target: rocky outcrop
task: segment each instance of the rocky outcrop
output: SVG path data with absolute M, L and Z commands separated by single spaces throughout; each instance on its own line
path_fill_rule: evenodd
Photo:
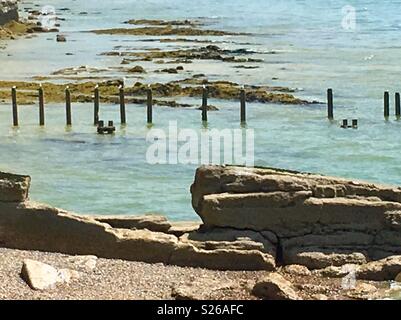
M 141 216 L 81 216 L 59 209 L 27 200 L 30 178 L 22 176 L 7 174 L 0 174 L 0 186 L 7 186 L 0 189 L 0 194 L 4 194 L 0 199 L 0 246 L 10 248 L 64 253 L 76 255 L 94 255 L 99 257 L 120 259 L 153 263 L 160 263 L 228 270 L 271 270 L 275 268 L 275 246 L 273 242 L 277 240 L 271 235 L 266 238 L 253 231 L 239 231 L 227 229 L 202 230 L 196 231 L 200 227 L 198 223 L 176 225 L 170 223 L 163 217 L 153 215 Z M 20 200 L 13 202 L 9 200 Z
M 313 270 L 330 266 L 340 266 L 347 263 L 360 264 L 394 255 L 401 254 L 401 188 L 385 186 L 363 182 L 303 173 L 272 169 L 214 166 L 205 166 L 197 170 L 195 181 L 191 188 L 193 207 L 202 219 L 206 228 L 233 228 L 239 230 L 252 230 L 259 233 L 270 232 L 278 237 L 277 249 L 281 264 L 302 264 Z
M 0 3 L 0 26 L 5 24 L 11 21 L 18 21 L 19 17 L 18 10 L 18 5 L 16 0 L 1 0 Z
M 400 189 L 354 181 L 272 169 L 256 169 L 233 167 L 209 166 L 198 168 L 192 190 L 193 206 L 203 220 L 203 225 L 197 222 L 171 223 L 164 217 L 156 215 L 134 216 L 82 216 L 28 200 L 30 177 L 10 174 L 0 173 L 0 246 L 8 248 L 54 252 L 86 256 L 77 262 L 84 269 L 96 268 L 96 257 L 178 265 L 220 270 L 258 270 L 275 271 L 279 265 L 285 274 L 298 277 L 322 276 L 327 277 L 352 277 L 365 280 L 394 280 L 401 271 L 400 201 Z M 320 269 L 311 273 L 308 269 Z

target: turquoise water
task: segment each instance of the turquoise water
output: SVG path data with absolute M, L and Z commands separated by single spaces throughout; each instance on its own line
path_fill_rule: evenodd
M 389 90 L 393 94 L 399 88 L 401 46 L 398 41 L 401 28 L 400 1 L 308 1 L 222 1 L 202 0 L 189 4 L 186 0 L 120 1 L 83 1 L 57 0 L 51 2 L 57 9 L 68 7 L 72 11 L 57 11 L 66 20 L 60 29 L 68 38 L 67 43 L 56 43 L 52 34 L 42 34 L 35 38 L 12 41 L 0 52 L 0 79 L 26 79 L 36 75 L 45 75 L 60 68 L 84 65 L 101 68 L 119 66 L 120 58 L 98 55 L 121 45 L 141 50 L 149 48 L 173 49 L 193 46 L 187 43 L 140 42 L 144 37 L 96 35 L 82 31 L 94 29 L 124 26 L 121 22 L 134 18 L 178 19 L 199 18 L 207 22 L 207 28 L 253 33 L 249 36 L 224 37 L 225 44 L 218 44 L 227 49 L 247 48 L 259 52 L 253 57 L 265 59 L 259 70 L 240 70 L 219 62 L 197 61 L 185 66 L 186 71 L 179 75 L 147 74 L 146 79 L 128 78 L 130 82 L 137 80 L 151 82 L 185 78 L 196 73 L 206 73 L 211 80 L 224 79 L 246 84 L 281 85 L 298 89 L 297 96 L 312 100 L 324 101 L 327 87 L 334 88 L 336 123 L 327 122 L 325 105 L 294 106 L 248 104 L 248 127 L 255 130 L 255 164 L 315 172 L 392 184 L 400 184 L 401 164 L 399 160 L 401 121 L 383 119 L 383 90 Z M 30 106 L 20 107 L 20 129 L 11 128 L 11 106 L 0 104 L 0 170 L 31 174 L 33 178 L 31 198 L 82 213 L 127 214 L 158 212 L 177 220 L 194 220 L 196 216 L 191 208 L 189 188 L 195 173 L 196 165 L 148 165 L 144 156 L 149 145 L 146 141 L 145 106 L 127 105 L 128 127 L 118 128 L 115 136 L 97 136 L 92 124 L 92 104 L 74 105 L 72 130 L 64 128 L 64 108 L 61 104 L 48 106 L 46 128 L 39 128 L 37 107 Z M 156 107 L 154 113 L 155 127 L 166 129 L 170 120 L 177 120 L 180 128 L 191 128 L 202 131 L 199 110 Z M 209 114 L 210 128 L 239 128 L 239 107 L 237 101 L 210 101 L 221 110 Z M 353 5 L 356 9 L 356 31 L 348 31 L 341 28 L 343 5 Z M 102 105 L 101 119 L 118 121 L 118 106 Z M 343 118 L 359 118 L 359 130 L 342 130 L 337 123 Z M 153 70 L 161 67 L 144 61 L 145 70 Z M 109 74 L 121 76 L 116 70 L 110 69 Z M 51 1 L 40 1 L 34 2 L 43 6 Z M 23 1 L 26 8 L 33 5 Z M 79 15 L 86 10 L 89 15 Z M 74 56 L 65 56 L 70 51 Z M 278 54 L 267 54 L 273 50 Z

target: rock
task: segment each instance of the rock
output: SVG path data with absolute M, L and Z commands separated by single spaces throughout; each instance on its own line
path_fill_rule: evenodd
M 401 254 L 401 188 L 386 186 L 365 182 L 271 168 L 252 168 L 228 166 L 202 166 L 197 170 L 191 190 L 193 207 L 201 218 L 206 228 L 228 228 L 252 230 L 262 233 L 266 231 L 274 233 L 279 238 L 280 252 L 284 264 L 297 264 L 304 265 L 311 269 L 316 269 L 347 264 L 363 264 L 370 260 L 380 259 L 396 254 Z
M 209 300 L 212 296 L 215 291 L 219 291 L 223 290 L 232 289 L 238 286 L 238 285 L 230 281 L 222 279 L 217 279 L 209 277 L 203 277 L 192 280 L 192 282 L 183 284 L 177 284 L 173 285 L 172 290 L 171 296 L 177 300 Z
M 74 265 L 74 269 L 81 271 L 88 272 L 93 271 L 96 267 L 98 258 L 96 256 L 90 255 L 86 255 L 88 256 L 74 256 L 69 258 L 69 262 L 73 264 Z
M 1 26 L 11 21 L 18 21 L 19 19 L 18 6 L 17 1 L 13 0 L 7 0 L 9 1 L 4 1 L 0 2 L 0 26 Z
M 69 283 L 72 281 L 80 278 L 80 274 L 78 271 L 67 269 L 60 269 L 58 272 L 58 278 L 59 278 L 58 282 L 65 283 Z
M 395 278 L 394 281 L 399 282 L 401 282 L 401 272 L 399 273 L 398 274 Z
M 258 233 L 251 231 L 244 231 L 225 229 L 204 230 L 196 231 L 182 236 L 178 247 L 173 253 L 170 260 L 172 264 L 183 266 L 201 267 L 205 268 L 221 270 L 266 270 L 271 271 L 275 269 L 275 246 Z
M 357 299 L 366 300 L 375 297 L 377 293 L 378 289 L 377 287 L 371 284 L 360 282 L 359 282 L 354 289 L 349 291 L 347 294 L 347 296 L 353 299 Z
M 301 265 L 288 265 L 284 267 L 283 268 L 282 270 L 286 273 L 293 274 L 291 275 L 306 276 L 311 276 L 312 274 L 310 270 L 306 267 Z
M 311 296 L 313 300 L 324 301 L 329 300 L 329 299 L 326 295 L 322 294 L 315 294 Z
M 21 272 L 21 276 L 33 290 L 46 290 L 55 288 L 57 284 L 62 283 L 69 283 L 71 280 L 79 278 L 79 273 L 75 271 L 67 269 L 62 269 L 58 271 L 57 269 L 47 264 L 36 261 L 29 259 L 24 260 Z
M 27 199 L 30 186 L 31 179 L 29 176 L 17 175 L 8 173 L 0 172 L 0 202 L 22 202 Z
M 171 295 L 175 300 L 203 300 L 193 289 L 187 286 L 185 287 L 173 287 Z
M 75 255 L 94 255 L 99 257 L 121 259 L 154 263 L 168 263 L 171 255 L 178 245 L 178 240 L 175 236 L 147 230 L 134 230 L 113 228 L 107 224 L 99 222 L 92 218 L 74 215 L 65 211 L 32 202 L 27 201 L 23 203 L 0 203 L 0 243 L 4 247 L 28 250 L 34 250 L 63 253 Z
M 135 66 L 135 67 L 129 69 L 128 72 L 131 73 L 146 73 L 145 69 L 143 67 L 139 66 Z
M 58 34 L 56 37 L 56 41 L 59 42 L 66 42 L 67 40 L 65 35 Z
M 376 281 L 387 281 L 394 280 L 401 271 L 401 256 L 390 256 L 390 257 L 377 261 L 373 261 L 360 266 L 357 272 L 357 279 Z
M 298 264 L 303 265 L 310 269 L 322 269 L 331 266 L 341 266 L 347 264 L 364 264 L 367 260 L 365 256 L 361 253 L 355 252 L 345 253 L 340 250 L 337 252 L 331 252 L 331 250 L 327 251 L 326 249 L 322 248 L 315 248 L 314 251 L 305 251 L 307 250 L 302 248 L 298 250 L 289 250 L 284 253 L 284 260 L 286 264 Z
M 300 300 L 300 298 L 290 282 L 285 279 L 280 275 L 276 273 L 270 273 L 261 280 L 258 281 L 253 288 L 252 293 L 254 295 L 257 297 L 268 300 Z
M 347 264 L 340 267 L 338 266 L 330 266 L 323 269 L 319 269 L 314 271 L 313 273 L 322 277 L 335 278 L 342 278 L 348 275 L 349 274 L 349 270 L 354 270 L 356 271 L 359 267 L 358 265 L 348 264 L 347 266 Z
M 180 237 L 187 233 L 191 233 L 198 230 L 201 226 L 201 223 L 197 222 L 191 222 L 187 221 L 189 222 L 171 222 L 171 226 L 166 232 L 170 234 L 172 234 L 178 237 Z
M 151 231 L 167 233 L 170 230 L 171 226 L 166 217 L 160 215 L 152 214 L 140 216 L 125 216 L 121 215 L 115 216 L 92 216 L 94 219 L 100 222 L 109 224 L 112 228 L 133 229 L 147 229 Z

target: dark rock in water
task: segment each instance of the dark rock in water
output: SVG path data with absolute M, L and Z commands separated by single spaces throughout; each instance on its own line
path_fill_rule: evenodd
M 58 34 L 56 37 L 56 41 L 59 42 L 66 42 L 67 40 L 65 35 Z

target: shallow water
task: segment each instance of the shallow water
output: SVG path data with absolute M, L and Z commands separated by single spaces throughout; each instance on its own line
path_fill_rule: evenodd
M 0 50 L 0 79 L 24 79 L 37 75 L 45 75 L 59 68 L 83 65 L 94 67 L 119 66 L 120 58 L 97 55 L 119 45 L 134 47 L 140 50 L 157 47 L 173 49 L 193 44 L 140 42 L 141 37 L 96 35 L 80 31 L 121 26 L 123 21 L 134 18 L 181 19 L 202 17 L 208 23 L 207 28 L 253 33 L 253 36 L 223 37 L 225 48 L 246 48 L 261 52 L 253 56 L 265 59 L 260 70 L 235 70 L 231 64 L 203 61 L 187 65 L 183 75 L 149 74 L 144 81 L 167 81 L 178 78 L 185 78 L 195 73 L 206 73 L 210 79 L 224 79 L 246 84 L 281 85 L 300 89 L 295 95 L 312 100 L 324 101 L 327 87 L 334 88 L 336 123 L 327 122 L 325 105 L 294 106 L 248 104 L 248 127 L 255 130 L 255 164 L 321 173 L 400 185 L 401 163 L 399 159 L 401 121 L 383 119 L 382 92 L 387 89 L 393 94 L 398 88 L 401 65 L 399 61 L 401 48 L 397 43 L 401 28 L 401 17 L 397 14 L 401 1 L 389 1 L 385 4 L 372 1 L 280 1 L 223 1 L 201 0 L 189 5 L 187 0 L 121 1 L 83 1 L 57 0 L 51 3 L 58 9 L 66 7 L 72 11 L 57 11 L 65 20 L 60 30 L 67 35 L 67 43 L 56 43 L 52 34 L 42 34 L 35 38 L 9 42 L 4 50 Z M 115 136 L 97 136 L 92 125 L 92 105 L 74 105 L 72 130 L 64 128 L 64 107 L 60 105 L 47 106 L 46 128 L 38 128 L 37 106 L 20 107 L 20 129 L 11 129 L 11 109 L 9 105 L 0 105 L 0 170 L 31 174 L 33 178 L 31 198 L 64 208 L 85 213 L 119 214 L 157 212 L 177 220 L 196 220 L 190 204 L 189 188 L 194 176 L 196 165 L 150 165 L 145 162 L 146 143 L 145 106 L 127 105 L 128 127 L 118 128 Z M 155 128 L 167 128 L 169 120 L 177 120 L 180 128 L 193 128 L 201 132 L 200 111 L 191 109 L 160 108 L 154 110 Z M 221 110 L 209 113 L 210 128 L 239 128 L 238 102 L 210 101 Z M 357 29 L 351 32 L 343 29 L 341 7 L 350 4 L 356 7 L 357 13 Z M 118 107 L 103 104 L 101 118 L 118 122 Z M 342 130 L 337 123 L 343 118 L 359 118 L 359 130 Z M 150 63 L 141 63 L 148 70 L 160 68 Z M 34 1 L 44 6 L 49 1 Z M 26 8 L 33 6 L 25 1 Z M 89 15 L 79 15 L 86 10 Z M 273 50 L 278 54 L 267 54 Z

